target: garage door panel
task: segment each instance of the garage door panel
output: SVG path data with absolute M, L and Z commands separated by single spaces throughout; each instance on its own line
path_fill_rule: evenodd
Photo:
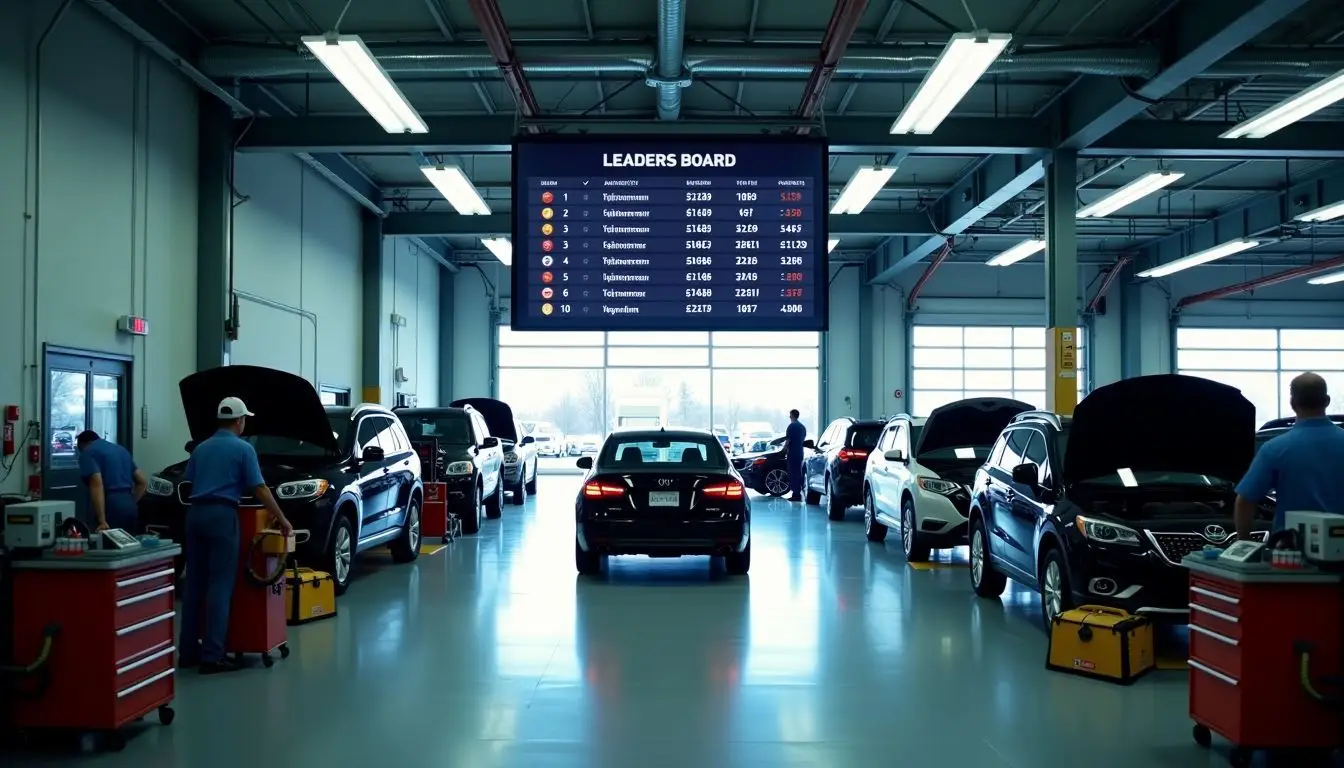
M 1277 330 L 1271 329 L 1214 328 L 1177 328 L 1177 349 L 1228 349 L 1239 350 L 1264 349 L 1273 350 L 1278 348 Z
M 1300 371 L 1315 370 L 1344 370 L 1344 349 L 1335 351 L 1315 350 L 1310 351 L 1290 350 L 1285 349 L 1281 354 L 1280 367 L 1284 370 L 1292 370 L 1296 369 Z
M 1306 350 L 1330 350 L 1335 351 L 1344 350 L 1344 330 L 1320 329 L 1281 329 L 1280 334 L 1280 345 L 1283 349 Z
M 912 352 L 912 365 L 918 368 L 962 368 L 964 360 L 962 349 L 927 348 L 915 347 Z
M 1287 389 L 1292 378 L 1305 371 L 1315 371 L 1325 378 L 1331 390 L 1337 393 L 1344 391 L 1344 329 L 1250 328 L 1178 328 L 1176 336 L 1176 369 L 1180 374 L 1199 376 L 1236 387 L 1256 406 L 1256 418 L 1259 423 L 1292 415 Z M 1330 412 L 1344 413 L 1344 397 L 1337 397 Z
M 1182 368 L 1205 370 L 1277 371 L 1279 367 L 1279 356 L 1276 350 L 1183 350 L 1181 354 L 1180 364 Z
M 970 397 L 1012 397 L 1039 407 L 1046 407 L 1047 370 L 1046 329 L 1038 326 L 959 326 L 934 324 L 912 326 L 911 375 L 910 380 L 913 416 L 925 416 L 934 408 L 944 403 Z M 1079 363 L 1085 363 L 1086 329 L 1080 327 L 1077 348 Z M 1085 367 L 1080 365 L 1076 382 L 1080 398 L 1085 388 Z
M 964 386 L 964 380 L 963 371 L 959 369 L 916 369 L 913 373 L 913 387 L 917 390 L 961 390 Z
M 964 334 L 964 346 L 970 348 L 1011 348 L 1014 344 L 1014 338 L 1013 329 L 1009 327 L 966 327 Z
M 1014 364 L 1013 349 L 985 348 L 987 349 L 968 349 L 965 354 L 964 368 L 983 368 L 1011 369 Z
M 969 390 L 976 389 L 1013 390 L 1014 371 L 1006 370 L 965 370 L 964 375 L 964 387 Z

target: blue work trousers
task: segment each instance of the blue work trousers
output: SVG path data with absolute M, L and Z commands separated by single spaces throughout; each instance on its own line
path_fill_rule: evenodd
M 205 663 L 220 662 L 224 657 L 231 601 L 237 575 L 240 543 L 240 526 L 237 508 L 227 505 L 206 503 L 193 505 L 186 514 L 186 594 L 182 608 L 180 654 L 184 660 Z
M 795 495 L 800 494 L 803 484 L 803 463 L 800 456 L 799 458 L 787 457 L 786 461 L 789 478 L 789 487 L 791 494 Z
M 134 536 L 138 536 L 144 532 L 139 528 L 138 517 L 138 506 L 130 490 L 119 490 L 106 493 L 104 498 L 105 504 L 104 513 L 109 528 L 122 529 Z

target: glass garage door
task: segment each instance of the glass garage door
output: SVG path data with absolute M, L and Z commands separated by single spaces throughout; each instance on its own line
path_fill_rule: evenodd
M 1178 328 L 1176 336 L 1176 368 L 1179 373 L 1203 377 L 1237 387 L 1255 405 L 1258 423 L 1292 415 L 1288 395 L 1288 384 L 1294 376 L 1305 371 L 1314 371 L 1325 378 L 1334 397 L 1330 409 L 1331 413 L 1344 413 L 1344 330 L 1316 329 L 1268 329 Z
M 925 416 L 941 405 L 970 397 L 1009 397 L 1044 408 L 1046 401 L 1046 329 L 1042 327 L 991 327 L 916 325 L 912 328 L 911 347 L 911 414 L 918 417 Z M 1077 348 L 1079 398 L 1085 393 L 1086 331 L 1080 327 Z

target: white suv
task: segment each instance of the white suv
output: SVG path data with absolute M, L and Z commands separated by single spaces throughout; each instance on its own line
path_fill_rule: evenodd
M 864 488 L 865 531 L 869 542 L 884 542 L 890 526 L 899 529 L 907 562 L 927 561 L 931 549 L 952 548 L 966 543 L 967 519 L 970 502 L 969 486 L 1003 428 L 1018 414 L 1034 408 L 1026 403 L 1004 398 L 970 398 L 938 407 L 925 419 L 902 414 L 890 419 L 865 467 Z

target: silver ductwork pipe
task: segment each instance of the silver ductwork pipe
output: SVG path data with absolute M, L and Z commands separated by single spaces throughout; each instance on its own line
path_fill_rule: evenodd
M 807 75 L 815 64 L 815 46 L 787 44 L 683 44 L 684 0 L 660 0 L 660 21 L 677 21 L 677 31 L 661 26 L 657 50 L 645 44 L 519 43 L 514 50 L 525 72 L 588 75 L 593 71 L 644 76 L 656 65 L 659 79 L 674 80 L 683 74 L 682 66 L 694 75 Z M 989 71 L 997 74 L 1039 75 L 1043 74 L 1151 77 L 1161 68 L 1157 50 L 1142 47 L 1097 49 L 1085 51 L 1021 51 L 1001 57 Z M 1329 77 L 1344 68 L 1344 50 L 1253 49 L 1234 52 L 1199 75 L 1206 78 L 1276 77 Z M 208 47 L 201 56 L 199 68 L 213 78 L 262 78 L 327 74 L 325 68 L 305 51 L 225 45 Z M 389 73 L 448 74 L 495 70 L 496 64 L 485 44 L 374 44 L 369 46 Z M 918 74 L 930 69 L 942 46 L 931 45 L 850 45 L 836 72 L 842 75 L 885 75 Z M 664 105 L 675 113 L 680 107 L 680 87 L 659 88 L 660 112 Z
M 685 31 L 685 0 L 658 0 L 657 73 L 661 81 L 657 85 L 657 110 L 659 120 L 677 120 L 680 115 L 682 97 L 680 85 L 676 82 L 682 75 Z

